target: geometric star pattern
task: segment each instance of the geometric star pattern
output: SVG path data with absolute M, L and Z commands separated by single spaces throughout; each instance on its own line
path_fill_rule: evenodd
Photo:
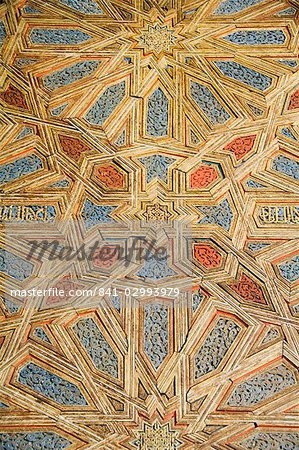
M 178 449 L 295 449 L 298 443 L 299 279 L 298 229 L 299 225 L 298 179 L 299 173 L 298 0 L 125 0 L 1 0 L 0 9 L 1 82 L 0 87 L 0 214 L 2 231 L 21 222 L 61 224 L 64 236 L 59 245 L 62 249 L 75 226 L 92 241 L 101 226 L 106 234 L 114 230 L 117 236 L 108 249 L 113 252 L 124 237 L 123 224 L 155 221 L 159 238 L 159 223 L 180 223 L 193 232 L 174 249 L 178 254 L 159 262 L 152 259 L 139 267 L 122 266 L 123 282 L 117 280 L 117 257 L 108 265 L 96 259 L 87 262 L 71 261 L 63 271 L 58 263 L 26 260 L 27 243 L 21 246 L 15 234 L 0 238 L 0 278 L 2 282 L 0 302 L 0 441 L 2 448 L 171 450 Z M 101 308 L 78 300 L 73 307 L 52 294 L 43 298 L 13 297 L 5 286 L 26 289 L 47 284 L 50 278 L 55 289 L 92 289 L 101 282 L 106 288 L 118 286 L 120 296 L 104 296 Z M 151 280 L 158 286 L 180 287 L 182 294 L 174 299 L 160 295 L 143 299 L 124 294 L 124 283 L 134 287 Z

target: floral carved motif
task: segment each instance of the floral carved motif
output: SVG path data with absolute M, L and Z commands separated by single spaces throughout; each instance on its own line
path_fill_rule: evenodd
M 147 205 L 145 213 L 143 214 L 147 221 L 167 221 L 171 215 L 168 209 L 167 205 L 161 205 L 156 203 L 156 204 L 151 205 Z
M 224 147 L 224 150 L 230 151 L 234 153 L 236 157 L 237 160 L 240 160 L 252 150 L 256 137 L 255 135 L 248 135 L 250 136 L 239 137 L 235 139 Z
M 53 287 L 53 295 L 50 290 L 50 294 L 47 300 L 47 304 L 53 304 L 61 302 L 66 302 L 73 297 L 71 296 L 72 291 L 76 291 L 78 289 L 82 289 L 83 285 L 75 281 L 77 280 L 72 279 L 71 275 L 67 274 L 69 275 L 66 275 L 57 282 Z M 63 291 L 63 296 L 57 295 L 59 291 Z
M 195 189 L 198 188 L 204 188 L 209 186 L 210 185 L 217 179 L 218 175 L 216 169 L 212 166 L 208 165 L 204 164 L 206 165 L 200 165 L 195 171 L 191 173 L 190 178 L 190 182 L 191 188 Z
M 92 259 L 93 266 L 96 268 L 103 269 L 107 269 L 111 267 L 116 263 L 119 258 L 120 250 L 119 246 L 115 245 L 106 245 L 102 247 L 98 247 L 94 253 Z
M 261 288 L 256 281 L 253 280 L 244 273 L 242 273 L 240 281 L 232 284 L 230 286 L 233 290 L 245 300 L 255 303 L 265 304 L 267 303 L 264 296 L 263 292 Z
M 290 101 L 289 105 L 288 110 L 298 109 L 299 107 L 299 89 L 293 93 L 290 99 Z
M 111 189 L 120 189 L 124 188 L 125 184 L 125 182 L 123 174 L 116 169 L 113 165 L 107 164 L 106 165 L 98 166 L 95 170 L 95 175 L 96 179 L 97 179 L 108 188 Z
M 4 102 L 13 107 L 20 108 L 28 110 L 29 109 L 26 101 L 25 96 L 20 90 L 10 83 L 9 85 L 5 92 L 0 93 L 0 97 Z
M 78 162 L 82 153 L 89 151 L 90 151 L 90 147 L 80 140 L 81 139 L 70 137 L 71 136 L 60 135 L 59 137 L 62 148 L 65 154 L 76 162 Z
M 221 254 L 217 251 L 210 245 L 206 244 L 202 244 L 196 243 L 193 248 L 193 252 L 194 258 L 204 266 L 204 267 L 209 269 L 214 268 L 219 268 L 221 265 L 222 259 Z

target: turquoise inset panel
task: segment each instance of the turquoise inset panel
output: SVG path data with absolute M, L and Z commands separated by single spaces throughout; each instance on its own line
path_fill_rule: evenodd
M 0 166 L 0 185 L 6 184 L 20 178 L 24 176 L 35 172 L 43 168 L 43 163 L 41 159 L 34 154 L 33 155 L 27 156 L 19 159 L 11 163 L 8 163 Z
M 51 115 L 55 117 L 60 115 L 65 109 L 68 105 L 68 103 L 66 103 L 64 104 L 52 109 L 50 113 L 51 113 Z
M 272 79 L 269 77 L 261 73 L 233 61 L 215 61 L 215 65 L 220 69 L 223 74 L 227 76 L 243 83 L 247 85 L 255 88 L 261 91 L 264 91 L 270 87 L 272 83 Z
M 98 5 L 95 0 L 59 0 L 59 2 L 75 10 L 85 14 L 103 14 L 103 12 Z
M 20 68 L 27 67 L 25 66 L 30 65 L 38 61 L 38 59 L 32 58 L 19 58 L 15 61 L 14 65 Z
M 168 179 L 168 172 L 169 166 L 175 162 L 176 160 L 173 158 L 160 155 L 154 155 L 146 157 L 139 158 L 140 162 L 145 166 L 146 170 L 146 179 L 147 183 L 151 182 L 153 179 L 158 178 L 167 183 Z
M 176 273 L 173 269 L 168 266 L 167 256 L 164 258 L 161 257 L 157 258 L 154 254 L 150 254 L 146 259 L 143 266 L 136 274 L 138 276 L 142 278 L 147 278 L 157 280 L 169 277 L 176 275 Z
M 257 117 L 259 117 L 263 115 L 264 111 L 261 109 L 253 105 L 249 104 L 248 105 L 253 114 Z
M 294 282 L 298 280 L 299 278 L 299 255 L 277 266 L 282 277 L 288 281 L 290 282 Z
M 78 321 L 73 327 L 74 330 L 83 346 L 92 360 L 96 368 L 116 378 L 118 377 L 118 358 L 92 318 L 85 318 Z
M 124 129 L 122 132 L 115 142 L 115 145 L 120 146 L 122 146 L 126 144 L 126 132 Z
M 230 115 L 212 93 L 209 88 L 196 82 L 190 81 L 190 92 L 191 96 L 195 101 L 213 125 L 225 123 L 230 117 Z
M 46 333 L 41 327 L 36 327 L 34 331 L 34 336 L 43 341 L 48 343 L 52 343 L 51 342 Z
M 41 14 L 41 11 L 39 9 L 32 7 L 34 6 L 28 5 L 26 4 L 23 9 L 23 11 L 27 14 Z
M 192 295 L 192 310 L 194 314 L 202 303 L 205 298 L 205 294 L 202 292 L 200 288 L 199 289 L 195 291 Z
M 33 264 L 20 257 L 9 251 L 2 248 L 0 248 L 0 272 L 1 272 L 19 281 L 23 281 L 31 276 L 34 266 Z
M 155 369 L 158 369 L 168 354 L 169 350 L 168 321 L 169 323 L 168 314 L 169 307 L 164 304 L 149 304 L 144 306 L 144 350 Z
M 245 30 L 241 31 L 236 31 L 222 38 L 237 45 L 246 45 L 250 46 L 261 45 L 282 45 L 286 40 L 286 36 L 282 30 Z
M 79 44 L 91 39 L 92 36 L 88 35 L 88 34 L 76 29 L 67 29 L 61 28 L 55 29 L 37 28 L 33 28 L 29 35 L 31 42 L 35 44 L 61 45 L 70 45 Z
M 76 385 L 41 367 L 35 364 L 30 362 L 20 370 L 18 377 L 18 381 L 22 384 L 28 387 L 34 391 L 45 396 L 50 399 L 55 401 L 60 404 L 67 406 L 86 406 L 87 404 L 86 400 L 80 390 Z
M 10 299 L 6 298 L 2 298 L 2 300 L 7 311 L 11 314 L 15 314 L 20 310 L 20 306 L 17 304 L 11 301 Z
M 16 139 L 18 139 L 16 140 L 22 139 L 27 136 L 30 135 L 34 134 L 34 129 L 31 127 L 25 127 L 18 135 Z
M 62 450 L 66 448 L 72 444 L 72 442 L 62 437 L 55 433 L 51 432 L 22 432 L 18 433 L 0 433 L 0 448 L 3 450 L 56 450 Z
M 250 179 L 248 181 L 247 179 L 246 185 L 247 187 L 252 188 L 256 188 L 261 189 L 259 188 L 264 188 L 266 187 L 262 184 L 254 180 Z
M 50 185 L 50 187 L 59 188 L 66 188 L 70 186 L 70 181 L 66 179 L 62 179 L 64 180 L 60 180 Z
M 297 60 L 291 60 L 279 59 L 278 61 L 283 64 L 287 66 L 292 68 L 297 67 L 298 63 Z
M 257 375 L 237 385 L 233 390 L 227 401 L 227 405 L 232 406 L 239 406 L 250 407 L 262 401 L 270 398 L 284 390 L 296 384 L 296 379 L 294 374 L 288 367 L 281 363 L 280 365 Z
M 240 326 L 233 321 L 227 318 L 220 318 L 215 326 L 207 336 L 202 345 L 195 355 L 194 362 L 195 366 L 194 371 L 194 378 L 197 379 L 217 369 L 237 337 L 241 330 Z
M 265 0 L 226 0 L 221 3 L 220 4 L 214 12 L 214 14 L 223 15 L 235 14 L 245 9 L 260 3 Z
M 294 135 L 290 129 L 291 128 L 285 127 L 281 129 L 281 133 L 285 136 L 291 139 L 296 140 L 298 139 L 294 136 Z
M 118 295 L 116 296 L 113 295 L 111 299 L 113 305 L 118 312 L 122 311 L 121 310 L 121 296 Z
M 274 159 L 272 165 L 272 169 L 281 173 L 287 176 L 296 180 L 298 180 L 299 178 L 299 163 L 296 161 L 282 155 L 280 155 Z
M 220 226 L 229 232 L 233 218 L 233 214 L 231 208 L 227 199 L 224 199 L 219 205 L 215 206 L 197 206 L 200 212 L 206 215 L 197 223 L 202 224 L 215 224 Z
M 252 242 L 248 244 L 248 248 L 251 252 L 255 253 L 266 248 L 272 244 L 261 242 Z
M 243 448 L 250 450 L 298 450 L 299 433 L 293 432 L 258 432 L 250 437 L 241 441 L 240 443 Z
M 291 16 L 295 15 L 297 11 L 296 8 L 292 7 L 291 7 L 284 9 L 277 13 L 276 15 L 281 16 Z
M 101 61 L 90 60 L 79 62 L 71 66 L 55 72 L 51 74 L 44 77 L 43 82 L 44 86 L 51 91 L 53 91 L 61 87 L 66 86 L 85 77 L 91 75 L 98 67 Z
M 268 343 L 273 341 L 277 339 L 278 338 L 280 338 L 280 334 L 278 330 L 274 328 L 270 328 L 265 336 L 262 341 L 262 344 Z
M 105 121 L 113 112 L 125 96 L 125 81 L 121 82 L 107 88 L 99 98 L 92 108 L 88 112 L 85 117 L 88 122 L 95 125 L 102 125 Z
M 84 224 L 87 230 L 98 224 L 115 222 L 113 218 L 109 215 L 117 208 L 116 206 L 98 205 L 94 204 L 90 199 L 85 199 L 84 206 L 81 213 L 81 216 L 84 222 Z
M 3 22 L 1 20 L 0 23 L 0 49 L 7 35 L 5 27 Z
M 151 94 L 148 100 L 147 128 L 147 134 L 151 136 L 159 137 L 163 136 L 167 136 L 168 132 L 168 111 L 169 103 L 167 98 L 163 91 L 159 87 Z

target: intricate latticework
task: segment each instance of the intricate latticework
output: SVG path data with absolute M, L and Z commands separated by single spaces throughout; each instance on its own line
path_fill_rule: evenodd
M 80 342 L 88 353 L 97 369 L 107 373 L 112 376 L 118 378 L 118 361 L 116 356 L 109 344 L 105 339 L 98 327 L 92 318 L 85 318 L 87 319 L 82 319 L 75 324 L 73 328 Z
M 299 276 L 298 232 L 299 228 L 298 182 L 299 178 L 298 0 L 0 0 L 0 43 L 1 61 L 0 106 L 0 448 L 4 450 L 34 449 L 173 450 L 294 450 L 298 448 Z M 168 255 L 155 254 L 153 243 L 161 249 L 167 241 Z M 32 240 L 37 242 L 40 251 L 29 258 Z M 41 240 L 54 241 L 59 256 Z M 132 253 L 130 261 L 122 259 L 122 248 Z M 179 289 L 179 295 L 166 295 L 166 289 Z M 135 294 L 142 287 L 146 295 Z M 40 295 L 34 290 L 49 289 Z M 80 249 L 72 256 L 73 246 Z
M 76 385 L 63 379 L 52 372 L 33 363 L 29 363 L 21 369 L 17 379 L 19 383 L 27 386 L 34 391 L 50 399 L 63 405 L 68 405 L 72 406 L 77 405 L 87 405 L 86 400 Z
M 227 352 L 237 337 L 241 329 L 234 321 L 228 319 L 220 318 L 218 322 L 213 329 L 208 335 L 199 351 L 195 355 L 195 369 L 194 376 L 195 380 L 208 373 L 216 369 L 224 358 Z

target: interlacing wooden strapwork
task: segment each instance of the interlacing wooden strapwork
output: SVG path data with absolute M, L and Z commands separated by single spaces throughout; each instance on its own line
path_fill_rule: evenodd
M 286 450 L 298 448 L 299 272 L 298 232 L 299 228 L 299 155 L 298 0 L 0 0 L 1 71 L 0 76 L 0 217 L 1 221 L 0 276 L 3 281 L 0 302 L 0 447 L 4 449 L 97 449 L 166 450 L 185 449 Z M 23 223 L 57 225 L 61 235 L 60 248 L 79 241 L 83 233 L 88 244 L 97 240 L 102 226 L 110 245 L 104 250 L 113 257 L 103 261 L 100 247 L 89 261 L 70 260 L 66 265 L 44 258 L 27 259 L 29 233 L 22 245 L 14 227 Z M 155 224 L 154 236 L 162 237 L 165 224 L 180 225 L 192 231 L 177 243 L 170 237 L 172 256 L 167 260 L 149 259 L 140 264 L 121 265 L 116 251 L 126 238 L 124 223 L 139 227 L 148 222 Z M 119 288 L 120 295 L 104 295 L 101 305 L 87 305 L 82 297 L 72 305 L 71 291 L 99 286 Z M 148 283 L 181 289 L 179 297 L 153 296 L 142 298 L 124 294 L 124 286 L 137 287 Z M 50 288 L 57 290 L 42 298 L 13 296 L 9 289 Z M 58 288 L 68 292 L 63 304 L 57 294 Z M 49 227 L 45 239 L 57 236 Z

